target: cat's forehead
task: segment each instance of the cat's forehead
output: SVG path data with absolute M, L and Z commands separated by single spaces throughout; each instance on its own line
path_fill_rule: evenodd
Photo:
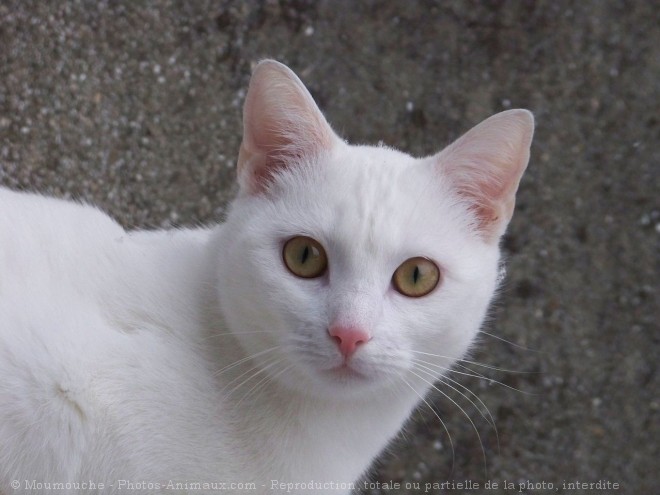
M 421 170 L 416 160 L 405 154 L 385 148 L 359 147 L 351 147 L 346 151 L 330 158 L 322 178 L 326 184 L 318 184 L 326 201 L 334 207 L 333 219 L 340 224 L 359 226 L 373 230 L 385 221 L 388 217 L 393 221 L 408 214 L 413 206 L 412 201 L 416 183 L 421 183 L 420 178 Z
M 299 223 L 299 227 L 329 244 L 328 248 L 341 251 L 357 263 L 370 263 L 409 251 L 409 255 L 433 255 L 432 249 L 438 246 L 437 237 L 445 227 L 453 232 L 450 206 L 443 199 L 442 185 L 427 163 L 400 152 L 383 147 L 348 146 L 333 153 L 311 167 L 303 180 L 296 181 L 294 206 L 299 215 L 294 221 Z
M 325 185 L 319 184 L 326 200 L 334 203 L 339 207 L 354 207 L 358 215 L 374 214 L 389 204 L 400 203 L 405 200 L 405 184 L 409 183 L 419 172 L 416 168 L 417 160 L 403 153 L 382 147 L 350 146 L 328 157 L 327 162 L 320 167 L 319 180 L 327 181 Z

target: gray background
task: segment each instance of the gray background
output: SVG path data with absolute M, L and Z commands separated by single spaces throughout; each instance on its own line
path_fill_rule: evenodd
M 407 1 L 129 2 L 1 1 L 0 6 L 0 182 L 11 187 L 96 202 L 127 227 L 154 228 L 220 220 L 233 191 L 234 163 L 241 135 L 240 110 L 252 65 L 265 56 L 277 58 L 298 72 L 340 134 L 354 143 L 383 141 L 417 155 L 434 153 L 480 120 L 504 108 L 525 107 L 534 111 L 538 124 L 530 167 L 522 182 L 517 211 L 503 245 L 508 261 L 508 278 L 485 330 L 524 348 L 483 335 L 475 360 L 527 374 L 472 367 L 522 393 L 486 381 L 456 376 L 486 403 L 498 427 L 500 450 L 492 427 L 468 401 L 459 402 L 475 423 L 487 454 L 487 476 L 477 435 L 467 419 L 452 403 L 439 395 L 432 401 L 452 434 L 455 466 L 447 437 L 435 416 L 423 407 L 370 477 L 378 481 L 494 480 L 501 489 L 473 493 L 514 493 L 502 489 L 502 481 L 553 482 L 562 494 L 561 481 L 617 481 L 625 494 L 658 493 L 659 387 L 658 372 L 658 282 L 660 226 L 658 142 L 659 14 L 653 1 L 513 1 L 461 2 Z

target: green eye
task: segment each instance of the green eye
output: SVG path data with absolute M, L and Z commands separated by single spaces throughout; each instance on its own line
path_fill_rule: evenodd
M 313 278 L 318 277 L 326 271 L 328 263 L 326 254 L 324 249 L 319 242 L 311 238 L 303 236 L 299 236 L 290 239 L 285 244 L 283 250 L 283 259 L 286 266 L 290 272 L 299 277 L 306 278 Z
M 440 272 L 436 264 L 424 257 L 415 257 L 407 260 L 400 265 L 395 272 L 392 279 L 393 284 L 396 290 L 402 294 L 409 297 L 421 297 L 430 293 L 437 285 L 440 279 Z

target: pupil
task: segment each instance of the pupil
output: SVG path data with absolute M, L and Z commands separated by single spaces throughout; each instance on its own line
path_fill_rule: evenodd
M 413 282 L 416 284 L 418 281 L 420 273 L 419 267 L 417 266 L 416 265 L 413 274 Z
M 304 264 L 307 260 L 309 256 L 309 246 L 305 246 L 305 248 L 302 254 L 301 261 L 302 264 Z

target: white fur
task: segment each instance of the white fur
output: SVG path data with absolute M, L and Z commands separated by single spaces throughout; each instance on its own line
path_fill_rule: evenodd
M 355 482 L 399 429 L 428 387 L 411 369 L 415 350 L 447 356 L 425 358 L 446 368 L 466 352 L 481 323 L 496 285 L 499 254 L 498 245 L 479 234 L 473 211 L 437 158 L 417 159 L 384 147 L 354 147 L 334 138 L 312 154 L 292 156 L 284 169 L 278 169 L 265 189 L 249 188 L 249 173 L 224 225 L 209 229 L 129 233 L 96 208 L 0 188 L 0 493 L 13 493 L 12 480 L 20 481 L 18 493 L 29 492 L 25 482 L 104 482 L 102 493 L 119 492 L 124 480 L 136 484 L 133 493 L 216 493 L 206 489 L 157 490 L 169 481 L 256 483 L 256 493 L 287 492 L 272 482 Z M 282 263 L 282 244 L 294 235 L 310 235 L 325 247 L 329 261 L 328 274 L 317 279 L 297 279 Z M 437 289 L 423 298 L 410 299 L 393 290 L 390 277 L 401 263 L 412 256 L 427 256 L 440 266 L 443 278 Z M 359 348 L 351 363 L 361 378 L 331 372 L 343 359 L 326 329 L 335 321 L 368 327 L 374 338 Z M 262 63 L 260 78 L 272 77 L 267 68 L 283 70 L 279 63 Z M 348 493 L 328 488 L 317 493 Z M 71 488 L 57 493 L 85 493 Z M 292 486 L 291 493 L 309 492 Z

